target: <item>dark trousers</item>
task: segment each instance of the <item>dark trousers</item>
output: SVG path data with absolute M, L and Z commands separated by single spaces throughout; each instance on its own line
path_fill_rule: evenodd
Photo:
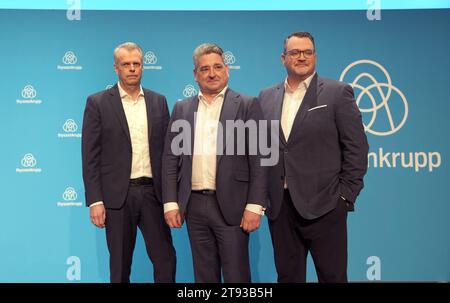
M 293 204 L 288 190 L 285 190 L 283 201 L 279 216 L 274 220 L 269 220 L 269 224 L 274 250 L 275 263 L 278 275 L 278 282 L 306 282 L 306 268 L 308 251 L 310 252 L 314 263 L 319 282 L 347 282 L 347 209 L 344 200 L 339 200 L 336 208 L 324 215 L 316 219 L 310 220 L 306 220 L 298 213 Z
M 224 282 L 229 283 L 250 282 L 250 270 L 248 249 L 249 235 L 238 226 L 231 226 L 226 223 L 220 211 L 217 199 L 215 194 L 209 195 L 192 192 L 187 208 L 186 217 L 187 226 L 191 247 L 193 259 L 195 282 L 200 283 L 217 283 L 221 282 L 221 271 L 223 271 Z
M 106 235 L 108 247 L 110 255 L 110 277 L 111 283 L 125 283 L 129 282 L 133 253 L 135 245 L 137 230 L 137 226 L 141 230 L 145 243 L 148 255 L 153 264 L 155 282 L 175 282 L 176 262 L 176 257 L 175 250 L 172 244 L 172 239 L 170 229 L 165 222 L 163 212 L 163 206 L 156 198 L 152 184 L 138 185 L 130 184 L 126 200 L 121 209 L 106 209 Z

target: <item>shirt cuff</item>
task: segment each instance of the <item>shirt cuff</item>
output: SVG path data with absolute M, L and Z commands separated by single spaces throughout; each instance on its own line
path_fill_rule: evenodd
M 261 216 L 264 215 L 265 209 L 265 208 L 258 204 L 254 204 L 248 203 L 245 209 L 254 213 L 261 215 Z
M 103 205 L 104 204 L 103 201 L 99 201 L 95 202 L 88 206 L 91 207 L 98 205 Z
M 179 209 L 178 203 L 176 202 L 166 202 L 168 203 L 164 203 L 163 208 L 164 206 L 164 213 L 166 213 L 170 211 Z

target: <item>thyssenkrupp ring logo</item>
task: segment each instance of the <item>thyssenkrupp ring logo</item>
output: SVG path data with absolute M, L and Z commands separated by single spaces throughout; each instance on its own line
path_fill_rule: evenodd
M 228 65 L 234 64 L 236 60 L 234 54 L 230 51 L 226 51 L 224 54 L 224 62 L 227 66 Z
M 145 53 L 144 58 L 144 64 L 156 64 L 157 60 L 157 59 L 156 55 L 151 51 L 149 51 Z
M 62 60 L 64 64 L 68 65 L 72 65 L 76 63 L 77 62 L 77 58 L 73 51 L 67 51 L 63 57 Z
M 193 85 L 187 84 L 189 85 L 186 85 L 183 91 L 183 96 L 187 98 L 190 97 L 194 96 L 198 93 L 197 92 Z
M 26 155 L 22 158 L 21 163 L 23 167 L 35 167 L 37 162 L 35 158 L 32 154 L 28 153 L 29 154 L 24 154 Z
M 77 199 L 77 194 L 74 188 L 72 187 L 67 187 L 64 192 L 62 196 L 65 201 L 73 201 Z
M 26 99 L 30 99 L 35 98 L 37 94 L 36 91 L 32 85 L 26 85 L 22 91 L 21 93 L 22 97 Z
M 339 80 L 349 83 L 354 88 L 360 90 L 359 94 L 356 96 L 356 103 L 362 113 L 372 113 L 372 115 L 369 122 L 364 125 L 366 131 L 374 135 L 381 136 L 387 136 L 395 133 L 403 126 L 406 121 L 408 114 L 408 104 L 404 95 L 397 87 L 393 86 L 390 76 L 385 68 L 380 64 L 371 60 L 358 60 L 347 66 L 341 74 Z M 378 82 L 376 78 L 371 74 L 367 72 L 361 72 L 352 80 L 344 79 L 350 69 L 358 67 L 363 64 L 367 64 L 375 66 L 382 71 L 386 79 L 386 83 Z M 394 121 L 391 110 L 388 104 L 392 95 L 392 91 L 399 95 L 403 103 L 404 112 L 401 120 L 398 124 Z M 388 122 L 388 131 L 378 131 L 373 129 L 373 125 L 377 118 L 378 111 L 384 109 Z M 362 107 L 360 103 L 363 97 L 367 96 L 373 106 L 368 108 Z M 360 83 L 360 80 L 366 78 L 373 84 L 365 86 Z M 373 90 L 378 93 L 378 96 L 374 96 Z M 387 93 L 382 89 L 383 88 L 387 88 Z
M 77 131 L 78 127 L 76 123 L 73 119 L 67 119 L 64 124 L 63 126 L 63 130 L 66 132 L 73 132 Z

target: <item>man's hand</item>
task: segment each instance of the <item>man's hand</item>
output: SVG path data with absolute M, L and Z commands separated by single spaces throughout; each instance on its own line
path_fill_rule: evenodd
M 95 225 L 100 228 L 104 228 L 105 227 L 105 223 L 106 215 L 105 208 L 103 204 L 98 204 L 100 205 L 97 205 L 90 207 L 90 214 L 91 222 Z
M 183 219 L 178 208 L 173 210 L 169 211 L 164 214 L 165 220 L 168 226 L 172 228 L 181 228 L 183 223 Z
M 244 210 L 243 218 L 242 218 L 240 226 L 243 230 L 249 233 L 259 228 L 260 224 L 261 215 L 260 215 L 248 210 Z

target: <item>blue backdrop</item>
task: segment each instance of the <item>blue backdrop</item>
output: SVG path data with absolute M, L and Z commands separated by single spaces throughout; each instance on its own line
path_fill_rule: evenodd
M 133 41 L 141 45 L 146 55 L 143 85 L 165 95 L 171 109 L 175 102 L 198 89 L 192 75 L 192 50 L 202 42 L 216 42 L 224 48 L 230 68 L 230 87 L 249 95 L 257 95 L 260 90 L 283 80 L 286 73 L 280 61 L 283 39 L 291 32 L 300 30 L 309 31 L 315 36 L 318 58 L 318 73 L 322 76 L 345 81 L 353 85 L 364 120 L 370 145 L 369 166 L 364 188 L 357 202 L 356 212 L 349 215 L 349 280 L 354 281 L 380 280 L 385 281 L 450 281 L 450 219 L 448 153 L 450 82 L 450 10 L 383 10 L 379 21 L 368 21 L 366 11 L 311 11 L 305 12 L 265 11 L 229 12 L 82 11 L 80 20 L 69 21 L 65 10 L 0 10 L 1 63 L 0 84 L 0 134 L 4 143 L 0 151 L 2 202 L 0 217 L 0 282 L 105 282 L 109 280 L 107 247 L 104 232 L 90 224 L 88 210 L 84 205 L 84 191 L 81 173 L 81 126 L 86 97 L 115 83 L 117 79 L 113 69 L 113 49 L 122 42 Z M 252 279 L 258 282 L 275 282 L 276 277 L 270 236 L 265 218 L 262 227 L 250 236 Z M 184 228 L 173 232 L 178 261 L 177 278 L 178 282 L 193 282 L 193 271 L 187 232 Z M 152 282 L 152 269 L 139 233 L 133 264 L 132 282 Z M 308 281 L 317 280 L 309 260 Z

